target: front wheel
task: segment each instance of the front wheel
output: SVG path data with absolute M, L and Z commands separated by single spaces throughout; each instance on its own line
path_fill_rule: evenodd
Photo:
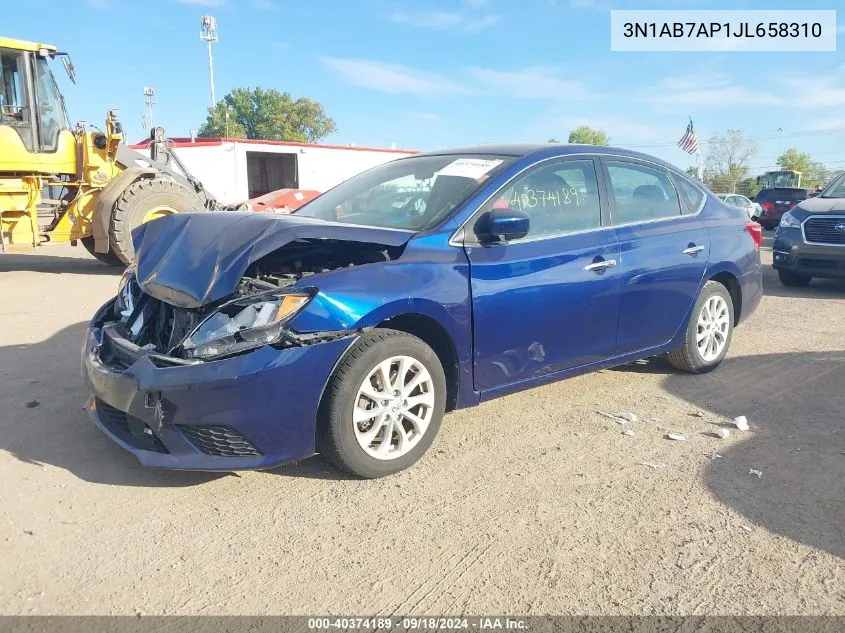
M 407 333 L 386 329 L 376 329 L 365 334 L 355 343 L 337 368 L 328 385 L 320 409 L 317 433 L 318 450 L 337 466 L 359 477 L 376 478 L 396 473 L 416 462 L 431 445 L 439 429 L 445 411 L 446 383 L 443 368 L 436 354 L 425 342 Z
M 721 363 L 727 353 L 732 337 L 734 322 L 734 308 L 732 299 L 726 287 L 717 281 L 708 281 L 704 286 L 697 300 L 688 325 L 683 345 L 668 354 L 668 358 L 671 364 L 678 369 L 692 373 L 705 373 L 713 370 Z

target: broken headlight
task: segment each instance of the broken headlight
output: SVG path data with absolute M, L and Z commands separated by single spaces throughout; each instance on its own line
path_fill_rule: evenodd
M 127 320 L 132 313 L 140 295 L 140 288 L 137 283 L 133 268 L 130 266 L 123 274 L 120 281 L 117 296 L 115 302 L 115 316 L 119 316 L 123 320 Z
M 305 292 L 288 293 L 258 296 L 245 300 L 236 300 L 222 306 L 202 322 L 182 344 L 185 357 L 195 359 L 211 359 L 238 353 L 278 342 L 282 338 L 284 325 L 311 300 L 313 293 Z

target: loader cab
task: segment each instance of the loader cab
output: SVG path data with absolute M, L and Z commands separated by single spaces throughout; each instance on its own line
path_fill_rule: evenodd
M 0 149 L 0 171 L 27 171 L 63 173 L 74 160 L 75 142 L 70 127 L 64 101 L 50 67 L 50 62 L 57 54 L 54 47 L 0 37 Z

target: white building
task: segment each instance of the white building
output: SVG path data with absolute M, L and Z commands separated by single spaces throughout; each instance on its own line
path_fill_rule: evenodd
M 170 143 L 176 154 L 186 167 L 210 192 L 222 204 L 231 204 L 257 197 L 268 192 L 284 188 L 325 191 L 352 176 L 378 164 L 416 153 L 416 151 L 245 139 L 222 139 L 202 138 L 195 141 L 185 138 L 172 138 Z M 148 142 L 129 146 L 148 155 Z

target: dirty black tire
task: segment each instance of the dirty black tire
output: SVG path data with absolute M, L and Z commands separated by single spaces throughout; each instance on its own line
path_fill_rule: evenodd
M 711 280 L 705 283 L 697 299 L 691 314 L 684 339 L 683 345 L 667 354 L 667 358 L 672 365 L 679 370 L 691 373 L 706 373 L 713 370 L 722 362 L 730 347 L 734 326 L 735 310 L 731 296 L 727 288 L 719 282 Z M 715 359 L 709 360 L 702 358 L 697 345 L 698 323 L 701 312 L 706 302 L 715 295 L 720 296 L 727 304 L 729 322 L 725 345 L 721 352 Z
M 88 236 L 80 239 L 84 248 L 94 257 L 102 263 L 112 266 L 126 266 L 118 256 L 111 249 L 106 253 L 99 253 L 94 250 L 95 240 L 93 236 Z
M 365 333 L 346 353 L 329 381 L 320 406 L 317 428 L 317 450 L 338 467 L 361 478 L 378 478 L 399 472 L 416 462 L 432 444 L 440 427 L 445 410 L 446 398 L 446 381 L 441 363 L 435 352 L 422 340 L 405 332 L 378 328 Z M 431 421 L 415 446 L 402 456 L 387 460 L 375 458 L 366 453 L 355 436 L 353 411 L 358 390 L 367 376 L 385 359 L 404 354 L 420 362 L 427 370 L 431 378 L 435 397 Z
M 114 205 L 112 212 L 109 231 L 110 247 L 118 259 L 126 265 L 130 264 L 134 256 L 134 250 L 131 237 L 131 231 L 141 224 L 144 217 L 152 208 L 160 206 L 169 207 L 178 212 L 200 211 L 204 209 L 204 205 L 196 194 L 181 184 L 165 177 L 149 179 L 140 179 L 129 185 Z
M 811 276 L 807 276 L 794 273 L 790 271 L 782 270 L 778 270 L 777 272 L 781 284 L 788 287 L 806 287 L 811 282 L 812 278 Z

